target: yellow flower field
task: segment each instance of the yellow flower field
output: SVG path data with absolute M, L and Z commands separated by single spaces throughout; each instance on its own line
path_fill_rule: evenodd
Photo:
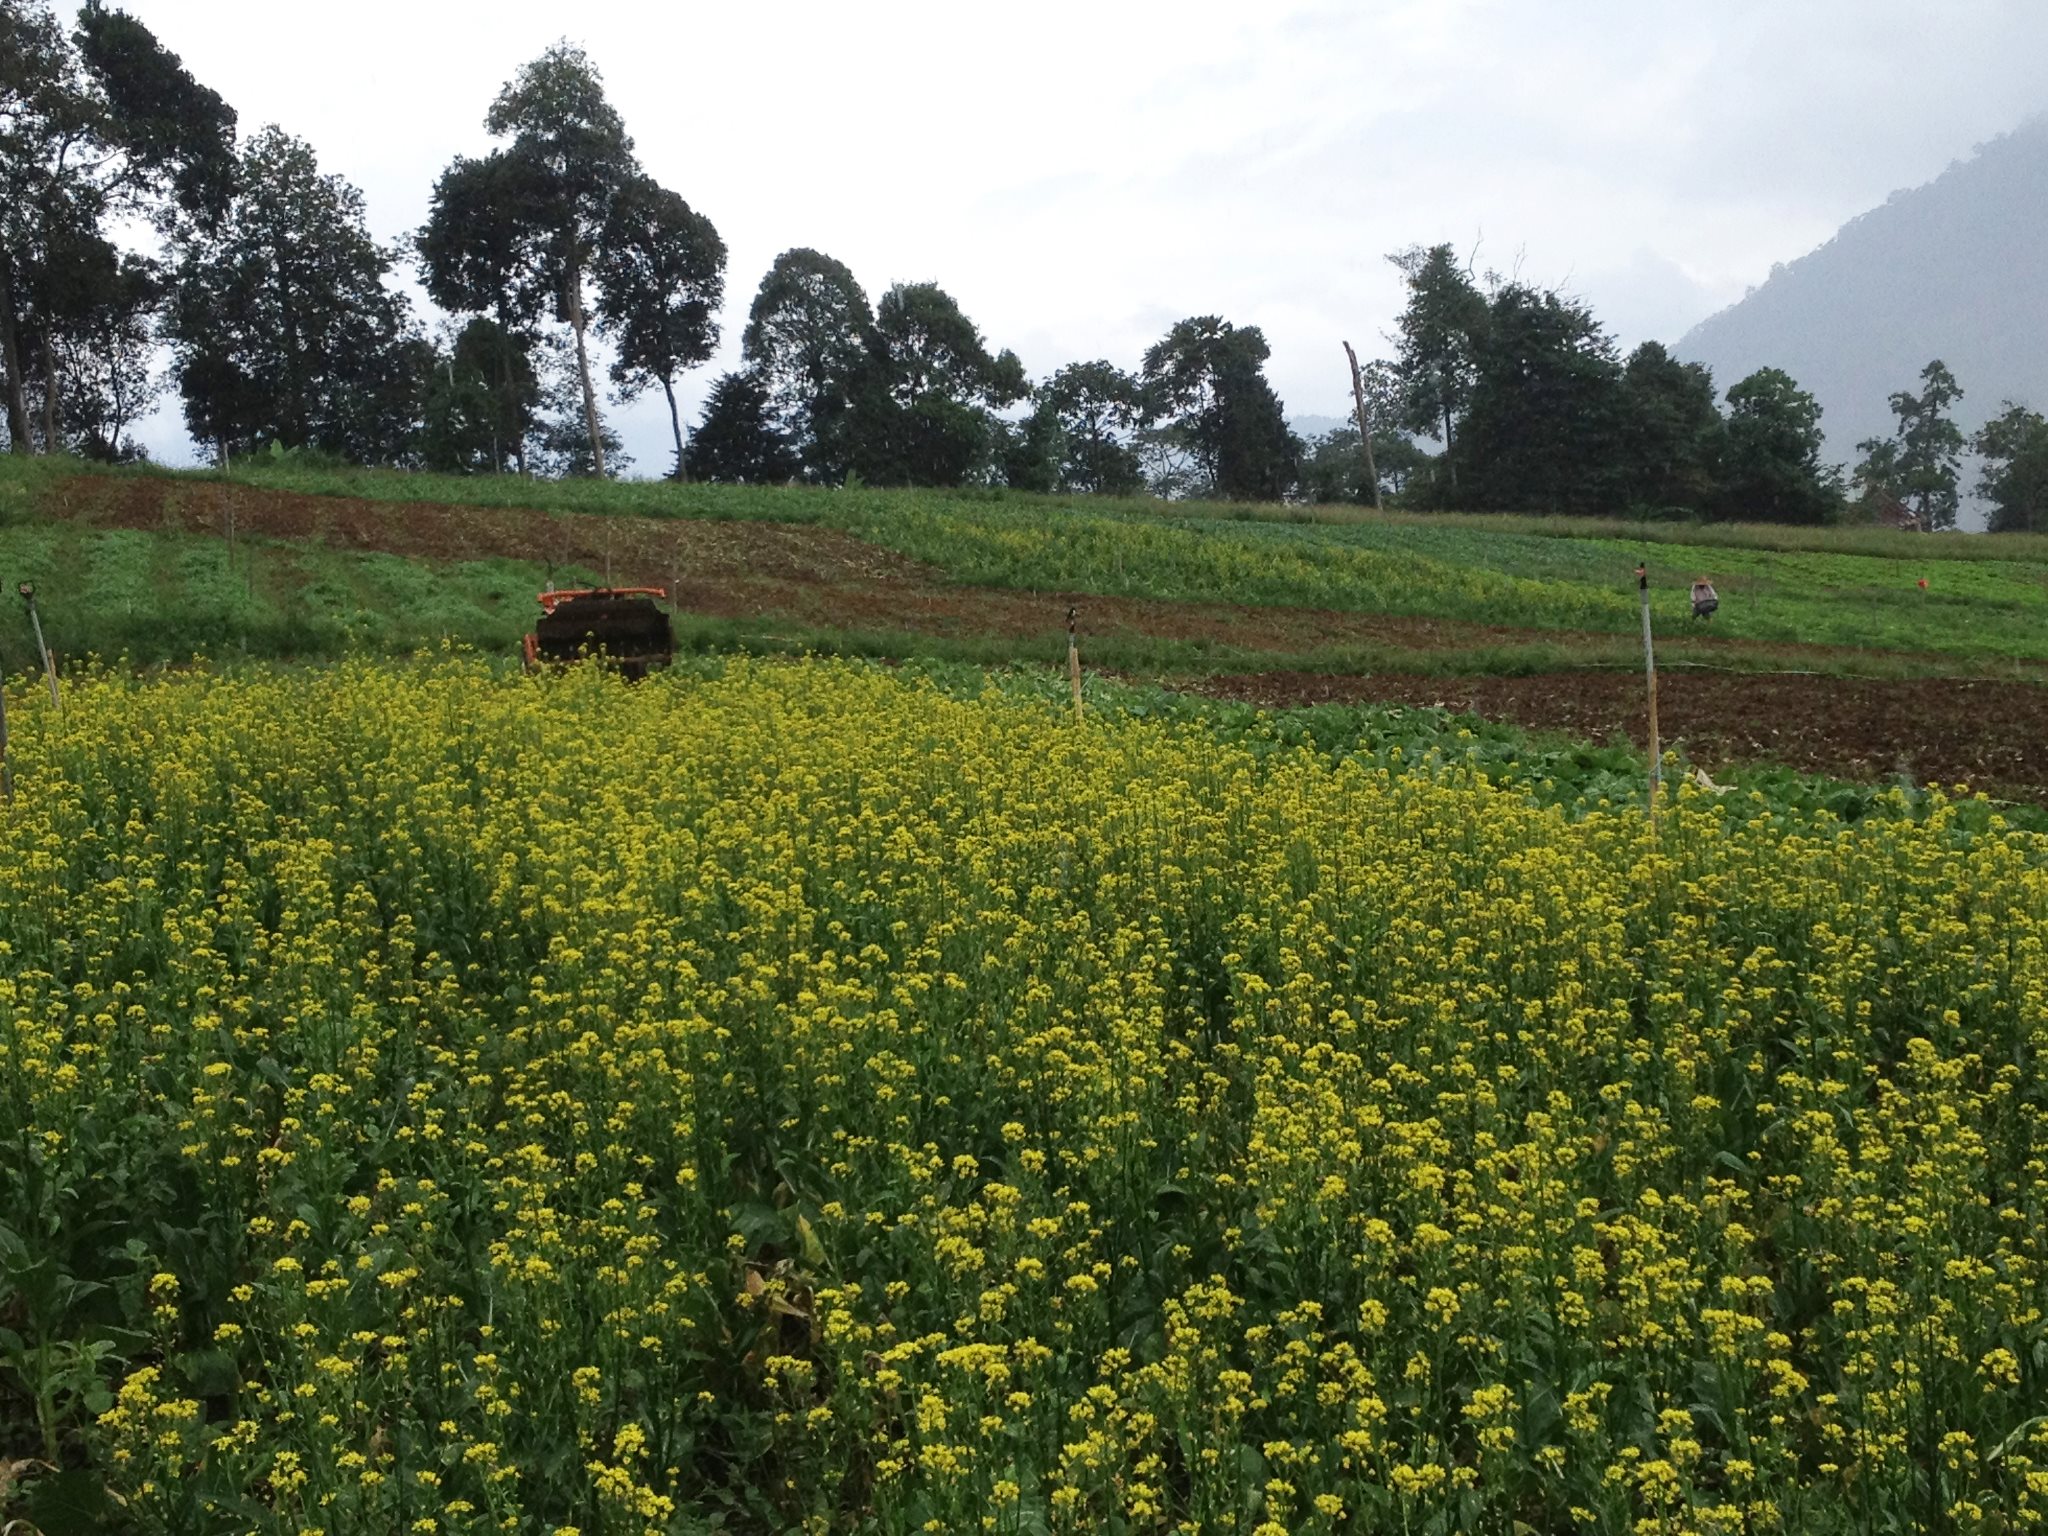
M 1636 809 L 1572 819 L 1454 769 L 1392 773 L 1307 752 L 1257 757 L 1195 725 L 1067 720 L 1029 702 L 956 699 L 864 666 L 733 662 L 719 677 L 512 679 L 454 659 L 411 667 L 83 680 L 57 720 L 16 693 L 13 801 L 0 816 L 0 1457 L 48 1462 L 109 1529 L 143 1532 L 1362 1532 L 2019 1531 L 2048 1513 L 2048 847 L 2019 831 L 1963 832 L 1950 808 L 1845 826 L 1683 798 L 1653 836 Z

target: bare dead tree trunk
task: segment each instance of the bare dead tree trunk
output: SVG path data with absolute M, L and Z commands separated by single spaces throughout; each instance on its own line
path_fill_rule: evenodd
M 5 408 L 11 451 L 24 455 L 33 452 L 18 340 L 12 259 L 6 252 L 0 250 L 0 372 L 4 372 Z
M 1374 510 L 1383 510 L 1379 483 L 1372 445 L 1372 429 L 1364 397 L 1360 368 L 1351 344 L 1346 340 L 1343 345 L 1349 365 L 1358 425 L 1361 436 L 1364 462 Z
M 664 375 L 662 382 L 670 411 L 676 456 L 676 463 L 673 478 L 679 482 L 687 481 L 684 453 L 684 441 L 676 398 L 671 379 Z
M 593 459 L 594 474 L 602 479 L 606 473 L 600 423 L 590 369 L 586 341 L 587 318 L 584 309 L 580 265 L 572 265 L 568 274 L 565 295 L 574 337 L 579 374 L 585 409 L 586 423 Z

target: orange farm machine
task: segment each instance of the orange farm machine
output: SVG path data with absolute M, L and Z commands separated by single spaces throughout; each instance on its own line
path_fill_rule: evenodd
M 564 664 L 587 656 L 604 661 L 630 678 L 642 677 L 650 668 L 669 664 L 674 655 L 674 633 L 669 614 L 659 605 L 668 597 L 664 588 L 639 587 L 555 590 L 538 594 L 541 616 L 523 642 L 527 668 Z

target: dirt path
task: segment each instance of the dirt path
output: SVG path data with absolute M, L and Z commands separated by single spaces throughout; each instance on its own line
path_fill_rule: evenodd
M 1904 771 L 1917 782 L 1967 783 L 1999 797 L 2048 802 L 2048 687 L 2020 682 L 1936 679 L 1892 680 L 1804 675 L 1666 672 L 1659 677 L 1660 727 L 1667 743 L 1678 741 L 1695 761 L 1710 767 L 1735 762 L 1772 762 L 1852 780 L 1882 780 Z M 1212 678 L 1196 686 L 1205 693 L 1276 707 L 1371 700 L 1435 706 L 1596 741 L 1625 737 L 1641 747 L 1646 741 L 1644 680 L 1634 672 L 1574 672 L 1508 677 L 1456 677 L 1395 674 L 1348 676 L 1274 672 Z

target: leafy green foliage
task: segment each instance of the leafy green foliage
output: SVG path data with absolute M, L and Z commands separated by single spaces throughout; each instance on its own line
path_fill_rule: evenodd
M 932 282 L 892 286 L 877 306 L 866 363 L 848 386 L 854 402 L 849 428 L 853 445 L 852 467 L 864 481 L 872 484 L 951 486 L 988 478 L 1004 434 L 994 412 L 1021 400 L 1029 390 L 1021 363 L 1013 352 L 990 353 L 979 331 L 949 294 Z
M 735 372 L 722 375 L 713 385 L 687 455 L 688 477 L 731 484 L 776 485 L 794 479 L 802 469 L 797 455 L 775 423 L 768 388 L 752 372 Z
M 508 332 L 529 331 L 549 304 L 548 286 L 529 236 L 530 215 L 521 206 L 529 190 L 520 163 L 502 149 L 481 158 L 456 157 L 440 175 L 432 192 L 428 221 L 415 240 L 422 280 L 433 302 L 454 313 L 489 314 Z
M 751 306 L 742 354 L 767 391 L 776 413 L 778 429 L 793 446 L 809 478 L 826 483 L 841 482 L 852 465 L 855 447 L 849 425 L 857 388 L 866 367 L 874 316 L 865 292 L 845 264 L 814 250 L 799 247 L 780 254 L 764 277 Z
M 402 295 L 385 285 L 394 260 L 367 233 L 361 193 L 339 176 L 320 174 L 311 146 L 271 127 L 242 148 L 235 202 L 215 230 L 190 229 L 180 242 L 169 326 L 188 427 L 197 440 L 238 456 L 275 442 L 286 448 L 311 447 L 360 462 L 398 463 L 409 456 L 430 360 Z
M 1055 438 L 1048 452 L 1053 462 L 1050 483 L 1025 488 L 1123 496 L 1134 494 L 1143 487 L 1143 465 L 1132 438 L 1145 413 L 1145 393 L 1139 381 L 1104 359 L 1068 365 L 1055 372 L 1039 389 L 1040 409 L 1046 413 Z
M 1473 351 L 1473 381 L 1458 447 L 1464 493 L 1475 507 L 1504 510 L 1592 511 L 1621 504 L 1622 493 L 1615 480 L 1623 462 L 1625 397 L 1613 343 L 1587 306 L 1551 292 L 1510 282 L 1495 293 Z
M 622 119 L 606 98 L 599 73 L 583 51 L 564 41 L 525 65 L 493 102 L 485 121 L 489 132 L 508 141 L 487 191 L 496 201 L 481 222 L 509 231 L 526 267 L 554 298 L 556 318 L 567 323 L 572 334 L 586 439 L 582 455 L 559 442 L 554 451 L 558 462 L 585 462 L 601 478 L 606 472 L 606 434 L 602 426 L 588 355 L 589 311 L 584 290 L 609 224 L 613 202 L 640 174 Z M 495 257 L 503 236 L 496 234 L 488 244 Z
M 46 343 L 54 352 L 60 391 L 59 408 L 62 439 L 83 457 L 114 461 L 137 458 L 141 452 L 127 431 L 152 406 L 163 388 L 154 366 L 158 344 L 156 320 L 166 289 L 164 273 L 156 261 L 120 249 L 96 232 L 85 231 L 61 253 L 62 277 L 49 285 L 49 313 L 55 322 Z
M 1622 364 L 1605 329 L 1585 304 L 1558 293 L 1487 274 L 1485 292 L 1445 244 L 1394 254 L 1409 291 L 1398 334 L 1399 426 L 1444 443 L 1444 452 L 1420 464 L 1403 498 L 1409 505 L 1548 513 L 1738 518 L 1812 525 L 1835 520 L 1842 504 L 1837 474 L 1819 463 L 1818 405 L 1778 369 L 1761 370 L 1729 391 L 1730 418 L 1722 420 L 1707 369 L 1678 362 L 1658 343 L 1645 343 Z M 1311 497 L 1337 499 L 1331 476 L 1340 462 L 1333 451 L 1304 484 Z
M 138 214 L 168 224 L 180 217 L 211 225 L 224 210 L 232 179 L 234 114 L 217 94 L 199 84 L 138 20 L 95 3 L 85 6 L 76 36 L 66 40 L 51 9 L 37 0 L 0 0 L 0 228 L 0 391 L 10 448 L 21 454 L 35 447 L 28 402 L 31 379 L 41 394 L 42 447 L 54 451 L 88 434 L 77 418 L 125 417 L 134 405 L 135 350 L 120 339 L 131 327 L 107 319 L 132 305 L 137 293 L 106 232 L 113 220 Z M 104 375 L 59 379 L 60 365 L 76 364 L 82 351 L 113 374 L 121 386 L 121 398 L 80 403 L 80 389 L 109 382 Z
M 1947 367 L 1938 359 L 1929 363 L 1921 374 L 1923 389 L 1917 394 L 1903 391 L 1892 394 L 1890 404 L 1899 424 L 1892 440 L 1868 440 L 1858 446 L 1865 456 L 1857 477 L 1867 485 L 1878 485 L 1910 503 L 1923 531 L 1942 531 L 1955 527 L 1958 499 L 1958 469 L 1965 438 L 1947 411 L 1963 394 Z
M 1396 372 L 1402 388 L 1401 427 L 1443 442 L 1448 462 L 1455 466 L 1454 422 L 1465 408 L 1477 381 L 1477 347 L 1486 325 L 1486 302 L 1467 269 L 1460 267 L 1449 244 L 1412 247 L 1387 258 L 1401 272 L 1410 296 L 1398 323 L 1399 343 Z
M 1620 457 L 1627 483 L 1626 500 L 1636 507 L 1706 513 L 1712 509 L 1716 478 L 1725 449 L 1726 426 L 1719 413 L 1711 374 L 1702 364 L 1677 362 L 1659 342 L 1644 342 L 1630 355 L 1622 371 L 1623 411 Z
M 669 408 L 676 449 L 675 476 L 684 473 L 684 441 L 674 387 L 678 374 L 709 359 L 719 337 L 716 312 L 723 298 L 726 250 L 712 223 L 681 198 L 645 177 L 633 177 L 613 197 L 596 259 L 599 317 L 617 350 L 610 377 L 628 398 L 655 382 L 662 387 Z
M 1179 322 L 1144 355 L 1141 378 L 1146 392 L 1148 423 L 1162 423 L 1167 442 L 1186 457 L 1189 468 L 1162 487 L 1168 493 L 1245 500 L 1277 500 L 1292 488 L 1297 478 L 1300 444 L 1286 426 L 1284 410 L 1262 370 L 1271 350 L 1258 327 L 1238 327 L 1216 316 L 1197 316 Z
M 2048 532 L 2048 416 L 2008 402 L 2004 410 L 1977 433 L 1971 445 L 1986 461 L 1978 489 L 1991 504 L 1990 532 Z
M 463 326 L 446 353 L 437 357 L 429 372 L 419 452 L 428 468 L 448 473 L 502 472 L 510 455 L 523 459 L 525 442 L 533 431 L 540 386 L 524 341 L 480 314 Z
M 1723 515 L 1737 518 L 1811 524 L 1829 521 L 1839 508 L 1841 497 L 1836 477 L 1821 465 L 1822 438 L 1819 403 L 1781 370 L 1766 367 L 1732 386 L 1726 395 L 1730 407 L 1720 497 Z
M 86 70 L 103 95 L 102 137 L 128 157 L 127 173 L 137 185 L 161 177 L 176 208 L 209 223 L 225 215 L 237 168 L 232 152 L 237 115 L 216 92 L 198 83 L 139 20 L 92 0 L 80 10 L 76 43 Z
M 1301 464 L 1299 491 L 1306 500 L 1318 504 L 1347 503 L 1369 506 L 1372 501 L 1358 429 L 1346 423 L 1306 443 Z M 1425 472 L 1431 460 L 1410 437 L 1393 430 L 1374 430 L 1373 463 L 1386 493 L 1399 497 L 1419 473 Z

